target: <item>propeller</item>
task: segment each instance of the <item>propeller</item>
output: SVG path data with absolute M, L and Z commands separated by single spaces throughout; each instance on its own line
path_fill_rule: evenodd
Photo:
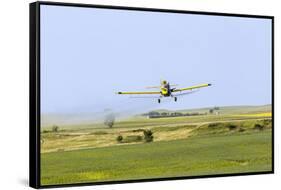
M 158 89 L 162 86 L 149 86 L 144 88 L 149 89 L 151 89 L 158 88 Z

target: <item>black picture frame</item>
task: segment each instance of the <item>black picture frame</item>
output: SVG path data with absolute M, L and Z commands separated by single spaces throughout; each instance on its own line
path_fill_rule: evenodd
M 81 186 L 90 185 L 111 184 L 145 182 L 169 180 L 191 179 L 198 178 L 224 177 L 229 176 L 255 175 L 258 174 L 270 174 L 274 173 L 274 16 L 256 15 L 225 13 L 211 12 L 193 11 L 181 10 L 161 9 L 153 8 L 131 7 L 120 6 L 102 5 L 83 4 L 77 3 L 49 2 L 43 1 L 39 1 L 29 4 L 29 30 L 30 48 L 29 46 L 30 67 L 29 86 L 30 84 L 29 95 L 29 137 L 29 185 L 34 188 L 45 188 L 60 187 Z M 101 182 L 81 183 L 57 185 L 41 185 L 40 180 L 40 5 L 47 5 L 64 6 L 77 7 L 92 8 L 111 9 L 156 12 L 189 14 L 222 16 L 237 17 L 271 19 L 272 52 L 271 56 L 272 68 L 272 137 L 272 170 L 264 172 L 255 172 L 239 173 L 223 174 L 192 176 L 172 177 L 166 178 L 144 179 L 133 180 L 111 181 Z

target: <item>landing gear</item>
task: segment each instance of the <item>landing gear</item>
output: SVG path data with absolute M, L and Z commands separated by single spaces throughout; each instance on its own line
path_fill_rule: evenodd
M 174 97 L 174 101 L 176 102 L 177 101 L 177 97 Z
M 162 102 L 160 101 L 162 100 L 158 99 L 158 103 Z

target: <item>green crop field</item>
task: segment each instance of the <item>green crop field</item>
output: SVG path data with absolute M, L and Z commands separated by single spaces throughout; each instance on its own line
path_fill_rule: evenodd
M 272 119 L 268 107 L 261 109 L 244 107 L 245 111 L 240 107 L 232 112 L 230 108 L 225 108 L 226 112 L 218 115 L 212 114 L 184 117 L 155 118 L 151 119 L 138 116 L 125 120 L 116 122 L 113 128 L 105 127 L 102 123 L 74 125 L 62 127 L 56 131 L 52 131 L 50 127 L 45 127 L 41 132 L 41 185 L 63 184 L 120 180 L 141 179 L 204 175 L 272 171 L 272 149 L 271 145 L 272 139 Z M 151 142 L 147 142 L 144 137 L 144 131 L 151 131 L 153 138 Z M 117 137 L 122 137 L 119 141 Z
M 187 176 L 228 173 L 266 171 L 271 171 L 271 131 L 254 132 L 249 134 L 220 135 L 209 137 L 206 136 L 202 137 L 171 141 L 140 144 L 89 149 L 64 152 L 57 152 L 42 154 L 42 164 L 41 173 L 43 185 L 50 184 L 57 184 L 87 182 L 114 180 L 139 179 L 163 177 Z

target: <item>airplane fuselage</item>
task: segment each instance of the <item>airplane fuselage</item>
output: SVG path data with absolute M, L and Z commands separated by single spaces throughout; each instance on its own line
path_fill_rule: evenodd
M 171 91 L 169 83 L 165 84 L 162 84 L 161 87 L 161 95 L 165 97 L 167 97 L 171 96 Z

